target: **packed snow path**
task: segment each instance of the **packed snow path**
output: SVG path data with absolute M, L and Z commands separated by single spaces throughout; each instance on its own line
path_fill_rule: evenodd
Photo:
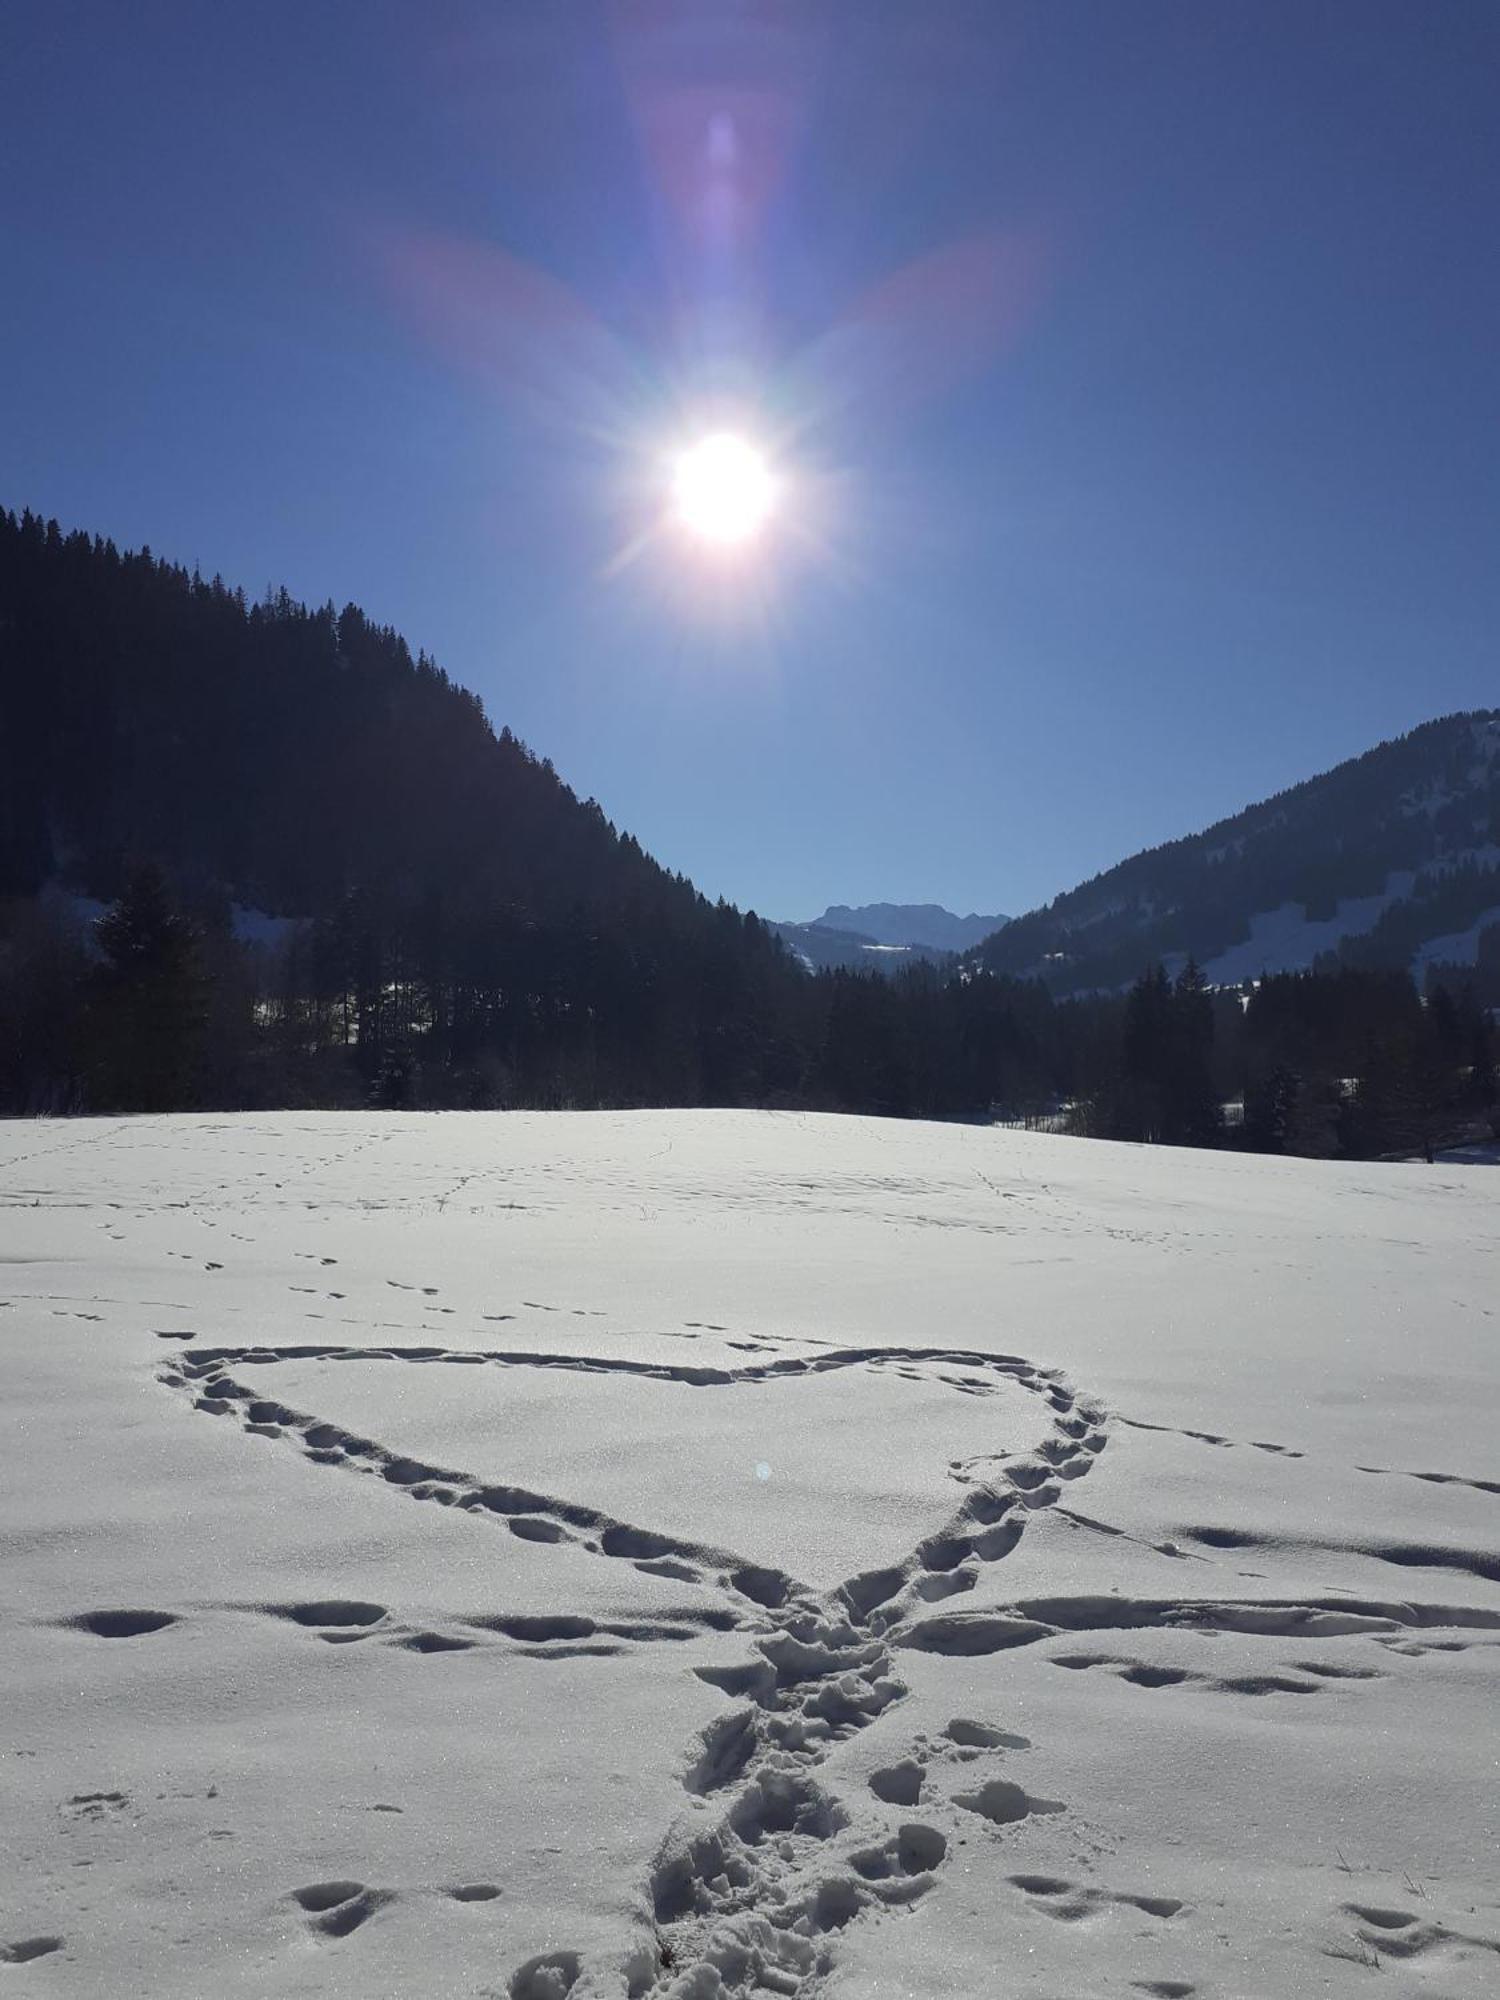
M 606 1118 L 156 1120 L 0 1130 L 0 1335 L 7 1366 L 5 1692 L 21 1815 L 5 1836 L 0 1979 L 42 1992 L 720 1996 L 931 1993 L 1344 1994 L 1384 1970 L 1382 1991 L 1480 1995 L 1500 1976 L 1495 1692 L 1500 1652 L 1493 1199 L 1485 1170 L 1338 1169 L 859 1121 L 683 1114 Z

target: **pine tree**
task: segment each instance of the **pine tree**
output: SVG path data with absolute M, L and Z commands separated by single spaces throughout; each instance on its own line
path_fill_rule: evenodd
M 159 869 L 145 864 L 131 870 L 122 897 L 96 922 L 94 935 L 101 959 L 93 973 L 84 1031 L 90 1100 L 94 1108 L 129 1111 L 170 1111 L 193 1104 L 208 1012 L 208 988 L 197 926 L 173 908 Z
M 1500 1083 L 1497 1079 L 1493 1034 L 1487 1022 L 1481 1016 L 1472 1033 L 1469 1079 L 1469 1093 L 1471 1101 L 1481 1108 L 1488 1109 L 1495 1106 L 1500 1097 Z
M 1214 1018 L 1212 998 L 1206 979 L 1191 955 L 1173 987 L 1169 1049 L 1162 1087 L 1168 1136 L 1173 1143 L 1202 1146 L 1216 1144 L 1221 1131 L 1221 1113 L 1213 1076 Z

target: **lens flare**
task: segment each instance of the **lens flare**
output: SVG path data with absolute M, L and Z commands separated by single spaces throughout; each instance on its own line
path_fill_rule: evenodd
M 672 474 L 672 500 L 677 519 L 692 533 L 705 541 L 726 546 L 740 545 L 752 540 L 766 527 L 775 503 L 776 487 L 764 454 L 745 438 L 729 431 L 706 435 L 679 456 Z

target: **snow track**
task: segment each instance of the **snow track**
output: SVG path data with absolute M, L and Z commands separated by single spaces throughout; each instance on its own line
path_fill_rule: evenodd
M 202 1412 L 291 1445 L 319 1465 L 375 1476 L 407 1497 L 481 1515 L 526 1541 L 561 1544 L 720 1593 L 728 1606 L 630 1626 L 566 1614 L 486 1618 L 485 1628 L 545 1655 L 615 1650 L 611 1642 L 683 1640 L 695 1629 L 742 1629 L 753 1650 L 743 1665 L 696 1670 L 737 1704 L 705 1732 L 682 1781 L 693 1797 L 727 1799 L 711 1827 L 687 1821 L 666 1835 L 648 1886 L 655 1949 L 632 1964 L 629 1991 L 680 2000 L 757 1988 L 797 1996 L 829 1968 L 828 1941 L 866 1910 L 908 1907 L 931 1889 L 949 1843 L 937 1826 L 902 1819 L 873 1844 L 813 1775 L 832 1745 L 863 1729 L 908 1694 L 894 1670 L 894 1648 L 904 1643 L 939 1650 L 952 1623 L 923 1618 L 925 1605 L 974 1589 L 981 1567 L 1011 1554 L 1031 1516 L 1058 1503 L 1066 1484 L 1084 1478 L 1108 1442 L 1103 1411 L 1054 1371 L 1015 1356 L 942 1348 L 853 1347 L 723 1369 L 546 1352 L 305 1344 L 183 1348 L 158 1368 L 159 1379 Z M 271 1398 L 233 1373 L 304 1361 L 563 1370 L 661 1380 L 708 1391 L 871 1366 L 935 1375 L 973 1394 L 1007 1381 L 1043 1400 L 1051 1433 L 1034 1454 L 1009 1458 L 989 1481 L 960 1474 L 968 1492 L 949 1520 L 896 1563 L 860 1572 L 824 1593 L 727 1550 L 607 1517 L 588 1505 L 426 1463 Z M 340 1601 L 269 1608 L 341 1644 L 380 1628 L 394 1642 L 423 1652 L 474 1645 L 467 1635 L 390 1630 L 384 1606 Z M 999 1825 L 1060 1807 L 995 1778 L 955 1803 Z M 520 1968 L 511 1993 L 566 1994 L 577 1975 L 577 1961 L 551 1958 Z M 321 1925 L 374 1913 L 362 1884 L 333 1885 L 348 1891 Z M 145 1613 L 89 1613 L 139 1631 Z M 971 1746 L 986 1744 L 986 1726 L 958 1721 Z
M 1169 1155 L 1014 1135 L 827 1119 L 690 1117 L 156 1120 L 0 1133 L 0 1561 L 0 1751 L 16 1807 L 0 1830 L 0 1984 L 74 2000 L 373 2000 L 431 1989 L 479 2000 L 893 2000 L 919 1994 L 1089 2000 L 1357 2000 L 1377 1970 L 1392 1996 L 1488 2000 L 1500 1956 L 1494 1715 L 1500 1640 L 1493 1198 L 1487 1176 Z
M 743 1662 L 694 1669 L 735 1704 L 703 1732 L 682 1775 L 685 1792 L 715 1815 L 688 1814 L 666 1833 L 646 1887 L 652 1939 L 628 1964 L 628 1992 L 676 2000 L 754 1991 L 807 1995 L 831 1972 L 834 1943 L 863 1915 L 909 1908 L 930 1893 L 948 1856 L 954 1809 L 1000 1827 L 1067 1808 L 996 1775 L 952 1796 L 948 1828 L 905 1815 L 921 1798 L 923 1754 L 915 1744 L 868 1789 L 894 1811 L 882 1837 L 817 1775 L 832 1749 L 901 1705 L 909 1691 L 898 1670 L 903 1652 L 975 1659 L 1075 1636 L 1160 1631 L 1312 1643 L 1361 1635 L 1409 1654 L 1500 1642 L 1500 1608 L 1331 1597 L 1308 1600 L 1054 1596 L 1022 1598 L 996 1609 L 930 1608 L 973 1591 L 984 1569 L 1012 1555 L 1031 1519 L 1059 1504 L 1108 1446 L 1108 1413 L 1060 1374 L 1018 1356 L 951 1348 L 854 1346 L 723 1367 L 559 1352 L 306 1343 L 236 1347 L 187 1346 L 159 1365 L 158 1378 L 202 1412 L 290 1446 L 323 1467 L 376 1477 L 401 1496 L 469 1513 L 529 1542 L 568 1547 L 713 1593 L 721 1602 L 623 1622 L 564 1612 L 470 1617 L 460 1632 L 404 1629 L 382 1606 L 341 1600 L 265 1607 L 340 1645 L 371 1636 L 422 1653 L 500 1642 L 537 1657 L 607 1656 L 628 1645 L 680 1643 L 707 1632 L 739 1632 L 749 1647 Z M 1040 1399 L 1050 1433 L 1034 1452 L 996 1455 L 985 1478 L 954 1464 L 966 1494 L 952 1515 L 897 1562 L 861 1570 L 823 1591 L 729 1549 L 613 1517 L 583 1502 L 424 1461 L 276 1399 L 241 1377 L 303 1362 L 508 1370 L 539 1369 L 660 1381 L 708 1392 L 874 1367 L 980 1394 L 1009 1383 Z M 1097 1668 L 1141 1689 L 1181 1688 L 1236 1696 L 1315 1695 L 1342 1682 L 1379 1678 L 1381 1669 L 1301 1658 L 1248 1673 L 1214 1675 L 1114 1652 L 1057 1651 L 1050 1663 L 1071 1672 Z M 1134 1907 L 1165 1921 L 1183 1901 L 1015 1877 L 1050 1916 L 1073 1922 L 1110 1906 Z M 576 1953 L 530 1960 L 513 1975 L 513 1995 L 567 1994 L 580 1972 Z M 1500 1563 L 1480 1553 L 1369 1546 L 1376 1559 L 1500 1577 Z M 992 1726 L 957 1718 L 946 1733 L 972 1756 L 1022 1743 Z M 352 1929 L 380 1907 L 376 1894 L 355 1883 L 318 1924 Z M 170 1613 L 90 1613 L 88 1630 L 135 1633 L 176 1621 Z M 1255 1537 L 1198 1530 L 1207 1546 L 1246 1547 Z M 1197 1443 L 1232 1446 L 1217 1434 L 1181 1431 Z M 1286 1447 L 1257 1441 L 1250 1449 L 1300 1458 Z M 1433 1926 L 1405 1936 L 1415 1953 Z

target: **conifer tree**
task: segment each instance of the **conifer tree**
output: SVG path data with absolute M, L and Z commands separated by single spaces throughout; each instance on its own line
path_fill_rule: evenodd
M 193 1104 L 207 1018 L 208 996 L 199 934 L 194 924 L 172 907 L 159 869 L 146 863 L 131 870 L 123 895 L 94 925 L 100 960 L 93 973 L 84 1032 L 92 1102 L 96 1108 L 129 1111 L 171 1111 Z

